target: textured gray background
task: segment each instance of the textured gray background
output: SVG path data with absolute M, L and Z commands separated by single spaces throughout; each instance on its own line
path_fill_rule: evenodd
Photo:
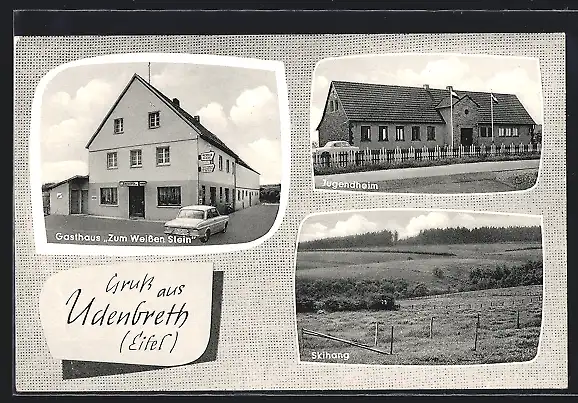
M 15 130 L 14 137 L 16 261 L 16 383 L 18 391 L 222 390 L 277 389 L 500 388 L 558 388 L 567 385 L 566 302 L 566 280 L 565 71 L 564 34 L 421 34 L 417 35 L 344 35 L 89 37 L 28 37 L 19 39 L 15 52 Z M 87 57 L 130 52 L 173 52 L 224 55 L 283 61 L 286 69 L 291 119 L 291 178 L 289 202 L 282 225 L 274 236 L 256 248 L 223 254 L 176 257 L 38 256 L 34 251 L 29 179 L 28 142 L 31 118 L 31 105 L 37 84 L 46 73 L 61 64 Z M 294 310 L 294 271 L 295 245 L 299 223 L 309 213 L 344 209 L 385 207 L 452 208 L 469 210 L 542 214 L 544 221 L 545 281 L 543 332 L 537 358 L 528 364 L 469 366 L 366 366 L 299 363 Z M 536 186 L 531 190 L 506 194 L 429 195 L 313 192 L 310 161 L 309 98 L 314 65 L 323 58 L 358 54 L 399 52 L 442 52 L 539 57 L 541 68 L 545 112 L 542 169 Z M 134 261 L 144 262 L 213 261 L 217 270 L 224 270 L 224 284 L 221 333 L 217 362 L 133 374 L 63 381 L 61 362 L 51 358 L 43 337 L 38 310 L 38 296 L 46 277 L 59 271 L 82 266 Z

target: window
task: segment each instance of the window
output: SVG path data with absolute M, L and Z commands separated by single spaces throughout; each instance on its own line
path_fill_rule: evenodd
M 506 127 L 508 128 L 505 128 L 505 136 L 507 137 L 511 137 L 512 135 L 512 129 L 510 127 Z
M 517 136 L 515 137 L 519 136 L 518 128 L 517 127 L 513 127 L 512 130 L 512 136 Z
M 498 128 L 498 136 L 500 137 L 504 137 L 505 133 L 505 131 L 503 127 L 499 127 L 501 128 Z
M 167 145 L 166 147 L 158 147 L 156 150 L 156 157 L 157 165 L 169 165 L 170 163 L 170 149 Z
M 493 134 L 492 127 L 487 127 L 487 136 L 489 137 L 493 137 Z
M 228 158 L 226 161 L 226 172 L 229 173 L 230 171 L 230 162 Z
M 123 133 L 123 118 L 118 118 L 114 119 L 114 134 L 119 134 Z
M 430 141 L 435 141 L 436 137 L 435 128 L 435 126 L 427 126 L 427 140 Z
M 396 141 L 403 141 L 405 140 L 404 131 L 404 127 L 402 126 L 397 126 L 396 129 Z
M 237 190 L 237 200 L 240 200 L 241 198 L 241 191 L 239 190 Z
M 378 141 L 388 141 L 388 127 L 386 126 L 379 126 L 379 136 Z
M 107 154 L 107 169 L 115 169 L 118 167 L 117 164 L 117 152 L 110 152 L 108 153 Z
M 334 112 L 338 110 L 338 104 L 337 100 L 330 100 L 329 103 L 329 110 L 330 112 Z
M 160 112 L 158 111 L 154 111 L 156 112 L 149 112 L 148 116 L 149 128 L 156 128 L 160 126 Z
M 223 160 L 222 156 L 219 155 L 218 162 L 218 166 L 220 171 L 224 170 L 223 169 Z
M 158 198 L 157 201 L 158 206 L 181 206 L 181 186 L 173 186 L 171 187 L 157 187 Z
M 231 171 L 234 175 L 235 171 L 235 163 L 233 160 L 231 163 L 232 167 Z
M 229 188 L 225 188 L 225 203 L 229 203 Z
M 223 200 L 223 189 L 221 186 L 219 189 L 219 200 L 222 204 Z
M 100 188 L 100 204 L 105 205 L 118 205 L 118 189 L 116 188 Z
M 412 129 L 412 141 L 420 141 L 420 127 L 418 126 L 413 126 Z
M 371 127 L 369 126 L 361 126 L 361 141 L 371 141 Z
M 484 126 L 480 127 L 480 137 L 488 137 L 487 134 L 487 127 L 482 127 Z
M 130 153 L 130 164 L 131 168 L 136 167 L 142 167 L 142 150 L 131 150 Z
M 468 115 L 469 114 L 469 110 L 467 109 L 464 110 L 465 115 Z

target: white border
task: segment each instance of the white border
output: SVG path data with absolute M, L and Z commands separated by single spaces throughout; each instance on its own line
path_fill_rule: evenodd
M 31 197 L 35 245 L 37 254 L 138 256 L 176 256 L 232 252 L 256 247 L 266 241 L 278 230 L 284 217 L 288 201 L 290 181 L 290 121 L 287 88 L 284 63 L 280 61 L 262 60 L 238 57 L 195 54 L 167 53 L 127 53 L 86 58 L 61 65 L 47 73 L 40 81 L 35 92 L 32 104 L 31 133 L 29 139 L 29 154 Z M 188 246 L 161 246 L 152 248 L 148 246 L 114 246 L 47 243 L 42 200 L 41 183 L 40 120 L 43 94 L 48 83 L 57 75 L 68 68 L 96 64 L 127 63 L 142 63 L 144 62 L 169 63 L 185 63 L 234 67 L 270 71 L 275 73 L 280 116 L 282 159 L 281 196 L 277 216 L 270 230 L 260 238 L 249 242 L 233 244 Z
M 325 58 L 318 61 L 315 66 L 312 74 L 309 118 L 310 122 L 310 139 L 309 143 L 310 155 L 312 151 L 311 142 L 315 131 L 311 129 L 311 122 L 312 118 L 311 114 L 313 103 L 313 95 L 317 70 L 320 64 L 337 60 L 347 59 L 380 57 L 429 56 L 452 57 L 469 57 L 478 58 L 515 59 L 533 60 L 535 61 L 539 79 L 541 85 L 540 98 L 542 106 L 542 145 L 539 163 L 538 175 L 533 186 L 527 189 L 498 192 L 470 193 L 430 193 L 426 192 L 418 193 L 388 191 L 338 190 L 323 188 L 316 188 L 315 181 L 314 168 L 310 158 L 310 165 L 313 191 L 349 194 L 365 194 L 370 193 L 381 194 L 404 195 L 431 195 L 444 196 L 469 195 L 474 196 L 500 194 L 518 194 L 531 191 L 536 188 L 540 180 L 543 169 L 544 154 L 546 147 L 544 141 L 545 114 L 544 111 L 544 94 L 542 77 L 539 58 L 535 57 L 514 56 L 510 56 L 486 54 L 479 54 L 432 52 L 401 52 L 403 53 L 362 54 Z
M 457 371 L 468 368 L 478 369 L 477 368 L 510 366 L 512 370 L 518 370 L 516 366 L 524 366 L 531 365 L 541 359 L 547 359 L 547 357 L 541 358 L 542 349 L 544 334 L 544 325 L 545 315 L 544 302 L 547 298 L 546 290 L 545 249 L 544 222 L 543 215 L 495 212 L 490 212 L 469 210 L 426 208 L 368 208 L 366 209 L 353 209 L 313 213 L 306 215 L 300 223 L 297 235 L 294 256 L 295 263 L 293 281 L 293 311 L 295 314 L 295 331 L 294 348 L 298 365 L 305 366 L 343 367 L 362 368 L 366 367 L 411 368 L 417 371 L 431 370 L 433 368 L 453 368 Z M 296 293 L 295 289 L 297 270 L 297 257 L 299 241 L 302 228 L 308 219 L 315 216 L 341 214 L 346 213 L 375 212 L 380 211 L 384 213 L 399 211 L 434 212 L 468 213 L 473 215 L 488 214 L 540 218 L 543 268 L 542 297 L 542 313 L 540 331 L 540 335 L 536 355 L 531 360 L 525 361 L 510 362 L 486 364 L 427 365 L 423 364 L 374 364 L 332 363 L 309 361 L 301 360 L 301 352 L 299 342 L 299 330 L 297 321 L 296 302 Z M 513 385 L 507 389 L 516 389 L 518 385 Z M 477 374 L 468 374 L 469 377 L 473 377 Z M 508 374 L 496 374 L 496 376 L 502 376 Z

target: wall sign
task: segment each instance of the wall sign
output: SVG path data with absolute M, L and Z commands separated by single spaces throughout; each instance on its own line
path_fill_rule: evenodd
M 211 173 L 214 171 L 215 167 L 215 165 L 213 164 L 207 164 L 205 165 L 201 165 L 201 172 L 204 173 Z
M 143 186 L 148 182 L 144 181 L 119 181 L 119 186 L 123 187 L 130 186 Z
M 204 162 L 212 162 L 214 158 L 215 152 L 213 151 L 207 151 L 209 152 L 204 152 L 200 154 L 200 160 Z

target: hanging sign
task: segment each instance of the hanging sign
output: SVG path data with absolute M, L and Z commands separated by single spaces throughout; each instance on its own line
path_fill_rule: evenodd
M 215 165 L 213 164 L 207 164 L 205 165 L 201 165 L 201 172 L 204 173 L 211 173 L 214 171 L 215 167 Z
M 209 152 L 204 152 L 200 154 L 200 160 L 204 162 L 212 162 L 214 158 L 215 152 L 213 151 L 207 151 Z

